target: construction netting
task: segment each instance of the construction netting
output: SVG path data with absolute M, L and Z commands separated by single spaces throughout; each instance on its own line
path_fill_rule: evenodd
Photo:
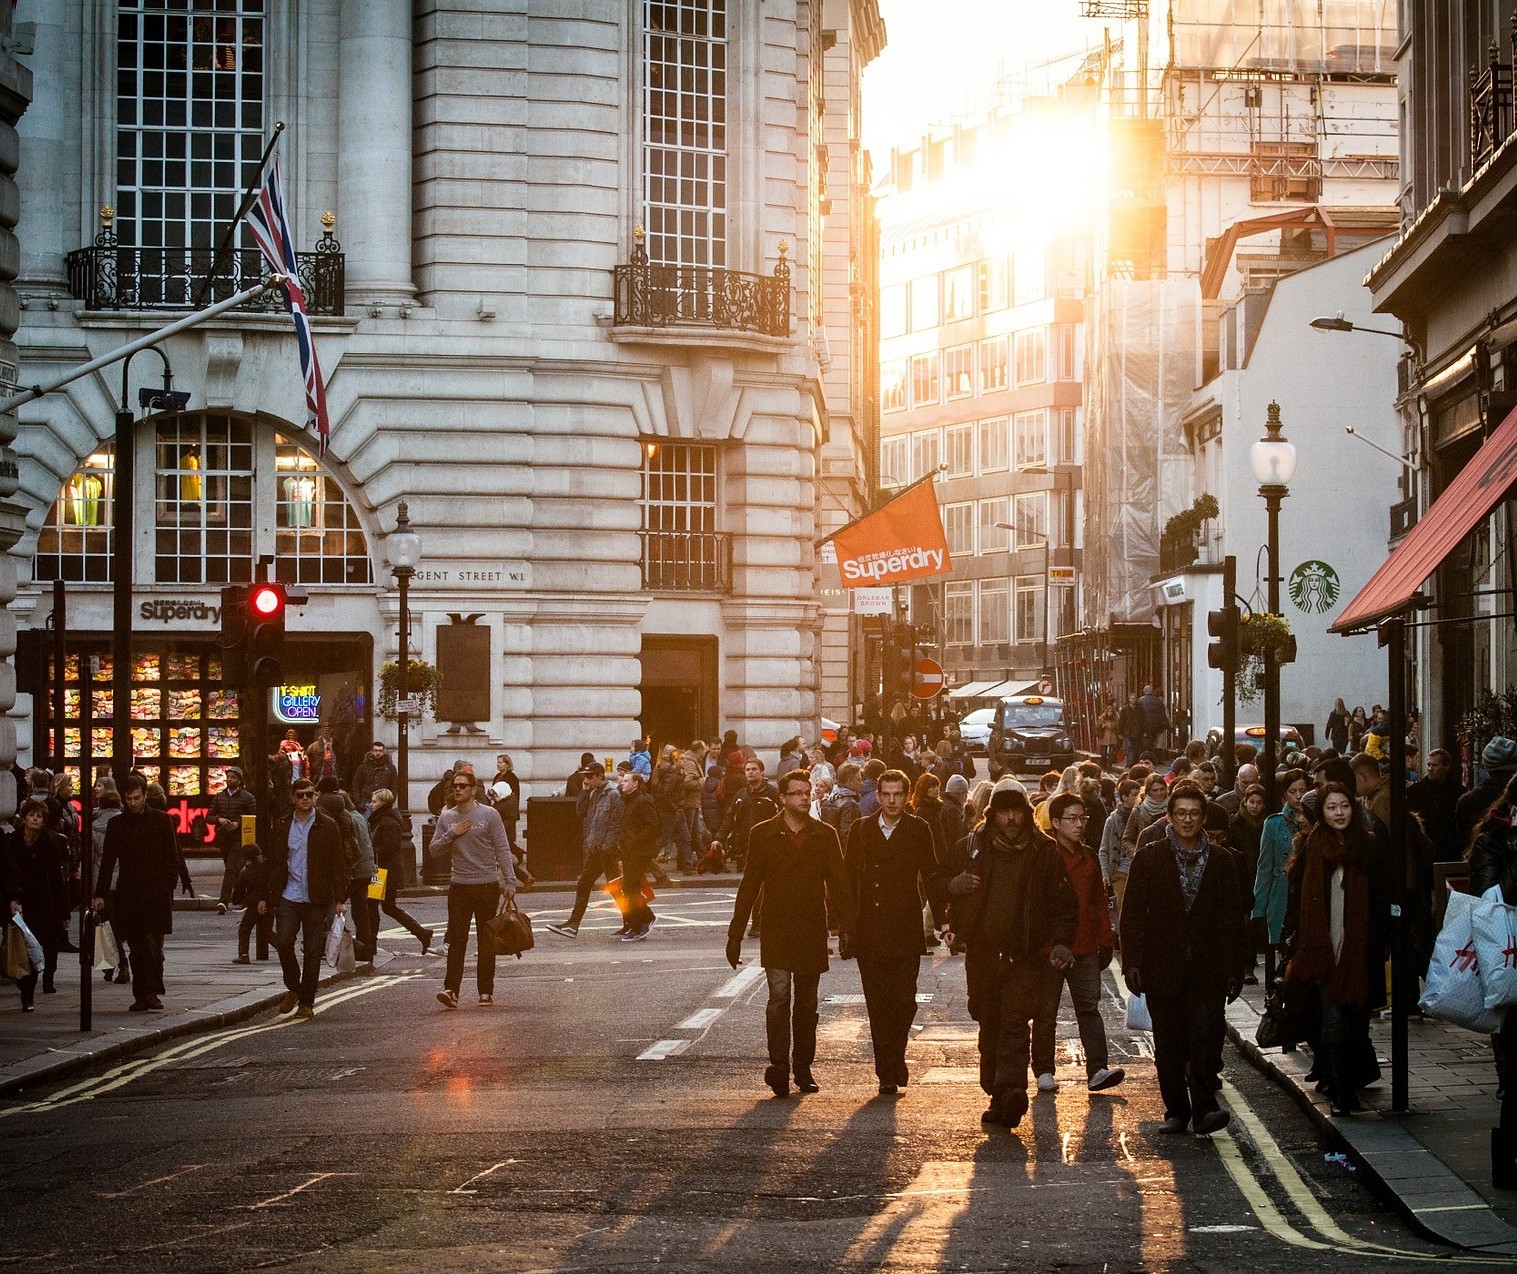
M 1169 10 L 1172 65 L 1252 72 L 1286 72 L 1296 74 L 1358 74 L 1394 72 L 1398 34 L 1397 0 L 1171 0 L 1170 5 L 1154 5 L 1152 11 L 1157 17 L 1165 7 Z M 1154 27 L 1156 41 L 1162 38 L 1160 26 Z
M 1196 279 L 1140 281 L 1111 279 L 1101 288 L 1088 309 L 1084 484 L 1086 517 L 1083 562 L 1086 627 L 1102 628 L 1112 621 L 1143 621 L 1154 614 L 1151 580 L 1158 571 L 1161 532 L 1167 520 L 1190 503 L 1190 467 L 1181 422 L 1197 380 L 1201 306 Z

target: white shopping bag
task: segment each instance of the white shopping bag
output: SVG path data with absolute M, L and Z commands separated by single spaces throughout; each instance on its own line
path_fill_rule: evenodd
M 1479 962 L 1473 933 L 1472 914 L 1479 901 L 1468 894 L 1454 892 L 1449 895 L 1443 926 L 1437 938 L 1428 969 L 1420 1004 L 1427 1014 L 1484 1035 L 1499 1029 L 1504 1016 L 1504 1010 L 1486 1008 L 1478 966 Z
M 1141 994 L 1128 997 L 1126 1012 L 1126 1025 L 1129 1030 L 1153 1031 L 1153 1026 L 1146 1000 L 1146 995 Z
M 1485 1009 L 1492 1009 L 1517 1003 L 1517 907 L 1506 904 L 1500 886 L 1494 886 L 1484 893 L 1472 909 L 1471 922 L 1477 957 L 1477 965 Z
M 335 969 L 338 965 L 343 935 L 346 927 L 345 917 L 341 915 L 334 915 L 327 937 L 325 947 L 325 959 L 327 964 Z
M 22 934 L 25 942 L 33 970 L 39 972 L 44 969 L 45 962 L 44 951 L 39 941 L 24 921 L 22 914 L 18 912 L 12 916 L 11 922 Z
M 94 968 L 98 970 L 114 970 L 122 964 L 119 946 L 110 922 L 102 920 L 94 928 L 95 944 L 95 953 Z

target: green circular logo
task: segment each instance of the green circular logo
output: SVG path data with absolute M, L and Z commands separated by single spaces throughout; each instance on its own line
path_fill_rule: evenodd
M 1341 583 L 1337 573 L 1328 563 L 1318 560 L 1308 560 L 1297 566 L 1290 575 L 1288 581 L 1289 596 L 1296 608 L 1306 613 L 1324 613 L 1334 606 L 1341 593 Z

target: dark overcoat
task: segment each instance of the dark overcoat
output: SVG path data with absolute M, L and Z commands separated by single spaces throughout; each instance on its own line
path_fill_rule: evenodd
M 933 833 L 925 820 L 906 812 L 888 839 L 881 831 L 879 813 L 856 819 L 849 836 L 845 857 L 851 883 L 856 916 L 853 949 L 860 958 L 919 956 L 927 951 L 922 914 L 924 900 L 930 899 L 940 915 L 946 906 L 943 870 L 936 858 Z
M 111 891 L 112 876 L 116 875 L 111 916 L 119 935 L 172 933 L 172 895 L 179 877 L 180 859 L 173 819 L 166 812 L 145 808 L 137 813 L 125 808 L 107 823 L 95 896 L 105 898 Z
M 840 933 L 851 933 L 854 920 L 853 901 L 836 832 L 828 824 L 807 818 L 805 842 L 798 846 L 788 833 L 782 816 L 756 824 L 749 835 L 748 852 L 729 930 L 729 939 L 740 942 L 752 911 L 758 906 L 760 926 L 760 960 L 763 967 L 815 975 L 828 970 L 828 908 Z

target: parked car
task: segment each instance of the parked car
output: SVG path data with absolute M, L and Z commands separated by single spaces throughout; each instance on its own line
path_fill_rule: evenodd
M 1019 695 L 1003 699 L 996 710 L 998 714 L 989 745 L 990 754 L 998 759 L 1002 768 L 1012 773 L 1045 772 L 1051 768 L 1063 769 L 1075 761 L 1073 741 L 1066 730 L 1064 701 L 1057 698 L 1035 695 Z
M 1265 725 L 1260 724 L 1238 724 L 1235 728 L 1235 743 L 1252 745 L 1262 753 L 1263 742 L 1266 736 Z M 1305 750 L 1305 742 L 1296 727 L 1282 724 L 1279 731 L 1280 753 L 1296 750 Z M 1220 748 L 1222 737 L 1222 727 L 1211 727 L 1206 737 L 1208 755 L 1216 755 Z
M 959 731 L 961 739 L 967 750 L 974 755 L 987 755 L 990 736 L 997 713 L 996 707 L 985 707 L 973 711 L 965 715 L 959 722 Z

